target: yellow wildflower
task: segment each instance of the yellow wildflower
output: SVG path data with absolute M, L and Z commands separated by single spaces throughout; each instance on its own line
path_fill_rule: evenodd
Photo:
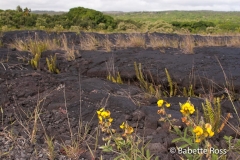
M 157 107 L 162 107 L 162 106 L 164 102 L 164 100 L 158 100 L 157 105 L 159 106 Z
M 213 130 L 212 132 L 212 128 L 211 124 L 207 123 L 205 125 L 206 131 L 209 137 L 212 137 L 214 134 Z
M 125 122 L 123 122 L 120 126 L 121 129 L 124 129 L 125 127 Z
M 98 113 L 96 114 L 100 115 L 104 110 L 104 108 L 102 108 L 96 112 Z
M 209 132 L 208 130 L 209 137 L 212 137 L 214 134 L 214 132 L 210 130 Z
M 108 110 L 104 111 L 102 111 L 100 115 L 104 118 L 109 118 L 110 116 L 110 111 Z
M 202 142 L 201 141 L 201 139 L 200 138 L 196 138 L 195 142 L 198 143 Z
M 187 115 L 192 114 L 195 112 L 194 106 L 195 105 L 191 104 L 191 102 L 187 101 L 187 102 L 181 105 L 181 110 L 180 111 L 183 115 Z
M 108 121 L 111 123 L 113 120 L 113 118 L 109 118 Z
M 203 134 L 203 130 L 202 127 L 198 126 L 196 126 L 193 131 L 194 132 L 196 136 L 201 136 Z
M 133 127 L 129 126 L 127 128 L 126 126 L 125 133 L 126 134 L 130 134 L 134 131 Z
M 120 126 L 121 129 L 124 129 L 124 133 L 123 136 L 127 136 L 125 135 L 130 134 L 134 131 L 133 127 L 129 126 L 126 121 L 126 124 L 124 121 Z
M 165 106 L 168 107 L 170 107 L 170 103 L 168 103 L 166 102 Z

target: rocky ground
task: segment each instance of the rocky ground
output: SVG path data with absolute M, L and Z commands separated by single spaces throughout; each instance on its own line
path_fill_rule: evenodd
M 171 160 L 180 159 L 179 155 L 170 153 L 169 148 L 177 146 L 170 141 L 178 136 L 169 131 L 169 124 L 158 121 L 160 117 L 157 113 L 157 99 L 146 95 L 145 91 L 139 87 L 133 62 L 141 63 L 144 75 L 156 83 L 168 92 L 169 88 L 165 69 L 166 67 L 173 81 L 177 84 L 178 88 L 176 96 L 163 98 L 171 103 L 171 107 L 166 110 L 172 117 L 180 120 L 174 123 L 184 129 L 185 125 L 181 121 L 179 102 L 184 103 L 188 98 L 183 96 L 182 92 L 183 88 L 193 84 L 195 97 L 189 99 L 202 114 L 201 104 L 205 98 L 226 95 L 227 81 L 235 86 L 230 92 L 234 92 L 234 103 L 239 114 L 240 112 L 239 96 L 240 88 L 240 48 L 228 47 L 202 47 L 194 48 L 194 54 L 185 54 L 181 49 L 171 48 L 154 49 L 150 47 L 131 47 L 123 48 L 113 47 L 110 52 L 101 49 L 91 50 L 82 50 L 78 48 L 81 39 L 74 33 L 66 33 L 77 52 L 75 61 L 67 61 L 64 56 L 66 52 L 62 50 L 50 50 L 43 52 L 40 61 L 40 68 L 36 71 L 27 62 L 31 57 L 31 53 L 11 48 L 8 44 L 12 43 L 16 37 L 24 39 L 27 35 L 37 32 L 17 31 L 4 33 L 2 37 L 3 45 L 0 49 L 0 105 L 1 109 L 0 118 L 0 159 L 43 159 L 48 159 L 49 150 L 45 139 L 46 135 L 53 137 L 55 159 L 69 159 L 62 144 L 71 146 L 71 132 L 74 138 L 78 135 L 79 121 L 88 128 L 81 127 L 81 150 L 77 151 L 77 159 L 100 159 L 101 155 L 105 159 L 113 159 L 117 154 L 104 152 L 98 147 L 104 144 L 101 133 L 98 137 L 98 143 L 96 143 L 96 137 L 98 122 L 96 111 L 103 107 L 111 111 L 111 116 L 114 120 L 111 126 L 121 132 L 119 125 L 126 120 L 133 127 L 137 134 L 147 142 L 151 153 L 165 160 Z M 220 133 L 215 135 L 211 140 L 218 148 L 229 148 L 222 136 L 226 135 L 240 138 L 227 124 Z M 233 117 L 228 122 L 238 127 L 237 114 L 228 98 L 224 98 L 221 103 L 223 117 L 230 112 Z M 114 83 L 106 79 L 109 70 L 106 66 L 110 63 L 114 64 L 115 70 L 119 72 L 125 84 Z M 47 70 L 45 58 L 57 54 L 57 61 L 60 74 L 52 74 Z M 231 151 L 227 153 L 227 159 L 235 159 L 240 158 L 237 153 Z M 38 106 L 40 112 L 36 125 L 34 125 L 34 112 Z M 45 37 L 47 33 L 37 30 L 39 37 Z M 32 132 L 37 127 L 36 135 L 31 143 Z M 105 35 L 95 34 L 100 38 Z M 59 36 L 55 32 L 52 36 Z M 89 152 L 89 146 L 93 153 Z M 110 39 L 114 35 L 109 35 Z M 175 35 L 165 35 L 170 37 Z

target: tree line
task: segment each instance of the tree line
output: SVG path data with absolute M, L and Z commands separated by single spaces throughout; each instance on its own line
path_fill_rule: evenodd
M 53 28 L 57 26 L 60 26 L 65 29 L 69 29 L 73 26 L 77 26 L 83 29 L 88 29 L 90 28 L 95 29 L 99 28 L 100 29 L 115 29 L 117 25 L 117 21 L 116 21 L 110 16 L 94 10 L 81 7 L 73 8 L 68 12 L 60 15 L 39 14 L 35 14 L 31 12 L 31 9 L 27 8 L 27 7 L 23 9 L 19 6 L 18 7 L 17 5 L 16 10 L 0 10 L 0 27 L 6 26 L 6 27 L 10 28 L 14 28 L 18 29 L 23 28 L 39 27 L 46 28 Z
M 0 30 L 27 29 L 53 29 L 57 31 L 66 30 L 78 31 L 81 30 L 90 30 L 95 31 L 99 30 L 114 31 L 124 31 L 133 32 L 137 31 L 142 32 L 152 31 L 172 33 L 180 31 L 188 31 L 191 33 L 216 33 L 235 32 L 239 33 L 240 29 L 239 20 L 231 21 L 233 20 L 225 19 L 223 18 L 219 20 L 214 18 L 214 14 L 212 15 L 212 19 L 206 18 L 202 20 L 197 21 L 192 19 L 186 19 L 185 12 L 181 12 L 177 14 L 173 13 L 167 21 L 165 20 L 167 15 L 165 13 L 159 14 L 158 13 L 151 15 L 153 14 L 139 13 L 133 14 L 132 18 L 125 14 L 126 18 L 115 18 L 119 16 L 108 14 L 103 14 L 102 12 L 91 9 L 81 7 L 71 8 L 68 12 L 60 14 L 55 14 L 51 15 L 46 13 L 40 14 L 32 13 L 31 9 L 27 8 L 27 7 L 23 9 L 21 6 L 17 6 L 15 10 L 0 10 Z M 156 19 L 151 21 L 145 21 L 147 16 L 149 20 L 152 15 Z M 188 13 L 193 16 L 197 14 Z

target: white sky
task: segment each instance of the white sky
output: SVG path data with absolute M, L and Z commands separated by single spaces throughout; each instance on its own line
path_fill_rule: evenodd
M 42 10 L 65 11 L 69 11 L 69 9 L 80 6 L 82 7 L 94 9 L 100 11 L 153 11 L 176 10 L 204 10 L 227 11 L 240 11 L 240 0 L 0 0 L 0 9 L 16 9 L 16 6 L 19 5 L 23 8 L 27 7 L 33 10 Z

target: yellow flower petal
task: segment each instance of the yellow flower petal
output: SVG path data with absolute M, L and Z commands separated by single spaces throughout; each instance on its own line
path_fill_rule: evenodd
M 113 118 L 109 118 L 108 121 L 111 123 L 113 120 Z
M 104 108 L 102 108 L 96 112 L 98 113 L 96 114 L 100 115 L 104 110 Z
M 196 143 L 200 143 L 201 141 L 200 137 L 199 139 L 198 137 L 195 141 Z
M 196 136 L 201 136 L 203 134 L 203 130 L 202 127 L 198 126 L 196 126 L 193 131 L 194 132 Z
M 162 106 L 164 102 L 164 100 L 158 100 L 157 105 L 159 106 L 157 107 L 162 107 Z
M 192 114 L 195 112 L 194 105 L 190 103 L 190 101 L 185 102 L 187 103 L 181 104 L 180 108 L 181 107 L 180 111 L 183 115 L 187 115 Z
M 214 134 L 215 133 L 211 131 L 209 134 L 209 137 L 212 137 Z
M 210 129 L 211 131 L 212 127 L 210 123 L 206 123 L 205 126 L 206 129 Z
M 120 126 L 121 129 L 124 129 L 125 127 L 125 122 L 123 122 Z
M 101 112 L 101 116 L 104 118 L 106 118 L 110 117 L 110 111 L 108 110 Z
M 126 135 L 127 134 L 131 134 L 134 130 L 132 127 L 128 126 L 125 130 Z
M 166 107 L 170 107 L 172 105 L 170 103 L 166 103 L 165 105 Z

